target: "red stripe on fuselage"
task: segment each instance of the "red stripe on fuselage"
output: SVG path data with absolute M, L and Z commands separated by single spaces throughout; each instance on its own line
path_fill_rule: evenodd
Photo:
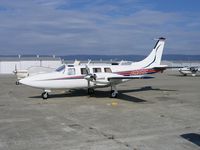
M 72 79 L 84 79 L 84 76 L 69 76 L 61 78 L 60 78 L 46 79 L 47 80 L 59 80 Z
M 138 70 L 124 71 L 120 72 L 116 72 L 117 74 L 127 76 L 135 75 L 139 75 L 150 74 L 159 72 L 162 70 L 159 70 L 155 69 L 157 70 L 153 69 L 138 69 Z

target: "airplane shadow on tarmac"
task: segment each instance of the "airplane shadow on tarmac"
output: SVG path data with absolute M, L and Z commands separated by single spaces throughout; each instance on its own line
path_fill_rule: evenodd
M 72 91 L 68 93 L 55 94 L 51 94 L 50 93 L 49 98 L 59 98 L 74 97 L 87 96 L 87 94 L 86 90 L 76 90 Z M 118 94 L 117 99 L 133 102 L 139 103 L 140 102 L 145 102 L 147 101 L 136 97 L 135 97 L 124 94 L 120 91 L 119 92 L 119 96 Z M 95 94 L 90 96 L 87 97 L 89 98 L 109 98 L 110 96 L 110 91 L 99 91 L 95 90 Z M 41 100 L 41 96 L 32 96 L 30 97 L 28 98 L 40 98 Z
M 117 91 L 119 92 L 117 99 L 133 102 L 138 103 L 147 102 L 147 100 L 142 99 L 132 96 L 125 94 L 126 93 L 136 92 L 147 91 L 175 91 L 177 90 L 161 89 L 157 88 L 153 88 L 150 86 L 146 86 L 138 89 L 122 90 Z M 69 92 L 57 94 L 53 94 L 53 93 L 49 95 L 49 98 L 57 98 L 72 97 L 76 97 L 85 96 L 87 95 L 87 91 L 85 90 L 72 90 Z M 91 98 L 89 97 L 102 98 L 106 98 L 110 97 L 110 91 L 101 91 L 95 90 L 95 94 L 87 97 Z M 32 96 L 28 98 L 41 98 L 41 96 Z
M 186 133 L 188 134 L 184 134 L 180 135 L 181 137 L 189 141 L 194 144 L 195 144 L 200 147 L 200 134 L 196 133 Z

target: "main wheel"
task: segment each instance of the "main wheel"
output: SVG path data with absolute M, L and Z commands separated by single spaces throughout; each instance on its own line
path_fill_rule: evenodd
M 16 81 L 16 85 L 19 85 L 19 81 Z
M 92 88 L 88 88 L 88 94 L 90 95 L 94 94 L 94 89 Z
M 42 96 L 43 99 L 48 99 L 49 95 L 48 92 L 43 92 L 41 96 Z
M 112 90 L 111 93 L 111 98 L 116 98 L 118 94 L 116 91 Z
M 197 76 L 195 75 L 197 74 L 192 74 L 193 77 Z

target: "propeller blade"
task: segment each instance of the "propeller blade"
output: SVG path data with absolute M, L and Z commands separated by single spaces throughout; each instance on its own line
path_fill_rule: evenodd
M 86 67 L 86 75 L 89 75 L 90 74 L 90 70 L 87 64 L 86 63 L 85 69 Z
M 91 60 L 88 60 L 88 62 L 85 66 L 86 70 L 85 80 L 86 79 L 88 83 L 88 87 L 89 89 L 91 85 L 90 84 L 91 81 L 96 81 L 96 74 L 92 74 L 91 75 L 90 70 L 88 66 L 90 64 Z
M 17 72 L 17 65 L 15 63 L 15 70 L 13 72 L 15 75 Z

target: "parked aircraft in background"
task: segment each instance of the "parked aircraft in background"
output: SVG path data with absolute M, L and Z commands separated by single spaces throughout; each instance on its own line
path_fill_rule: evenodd
M 200 67 L 194 66 L 196 67 L 184 67 L 179 69 L 179 71 L 182 75 L 186 76 L 189 75 L 196 76 L 199 71 L 200 73 Z
M 15 70 L 13 72 L 16 76 L 17 77 L 16 84 L 17 85 L 19 85 L 19 80 L 20 80 L 29 76 L 32 76 L 38 74 L 47 73 L 51 72 L 55 70 L 55 68 L 46 67 L 38 66 L 33 66 L 27 69 L 22 70 L 18 69 L 17 68 L 15 65 Z
M 16 76 L 17 77 L 16 84 L 17 85 L 19 85 L 19 80 L 24 79 L 22 78 L 28 77 L 28 70 L 18 70 L 16 64 L 15 66 L 15 70 L 13 72 Z
M 161 72 L 166 69 L 167 65 L 161 65 L 161 59 L 165 42 L 165 38 L 160 37 L 155 46 L 149 55 L 143 60 L 138 62 L 124 63 L 102 64 L 91 64 L 90 62 L 87 64 L 78 64 L 64 65 L 60 67 L 53 72 L 49 73 L 41 74 L 25 78 L 20 80 L 19 82 L 25 85 L 31 86 L 31 87 L 43 89 L 44 91 L 41 95 L 43 99 L 48 99 L 50 90 L 58 90 L 81 89 L 87 89 L 89 95 L 94 94 L 94 89 L 102 87 L 111 87 L 111 97 L 117 97 L 118 93 L 116 86 L 121 83 L 126 82 L 133 79 L 146 79 L 153 78 L 147 75 L 152 74 L 159 72 Z

